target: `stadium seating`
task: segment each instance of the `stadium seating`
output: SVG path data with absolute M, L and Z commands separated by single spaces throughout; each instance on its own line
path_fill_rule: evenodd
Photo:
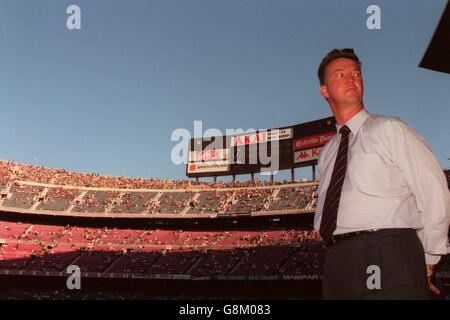
M 288 229 L 284 230 L 197 231 L 191 230 L 152 230 L 105 228 L 24 224 L 0 221 L 0 234 L 5 236 L 5 242 L 0 248 L 0 268 L 4 270 L 43 271 L 63 271 L 71 264 L 79 265 L 82 272 L 109 274 L 119 274 L 123 273 L 140 274 L 188 275 L 192 277 L 235 276 L 258 276 L 282 275 L 281 270 L 292 272 L 298 266 L 297 259 L 309 252 L 319 255 L 321 250 L 306 249 L 311 242 L 317 248 L 317 233 L 310 231 Z M 318 264 L 305 259 L 306 270 L 320 272 Z
M 1 192 L 0 207 L 10 211 L 22 212 L 24 208 L 33 213 L 52 212 L 67 216 L 81 214 L 114 216 L 131 214 L 143 217 L 150 215 L 196 215 L 200 214 L 211 215 L 246 215 L 258 212 L 292 210 L 313 212 L 314 208 L 314 197 L 318 182 L 300 183 L 271 183 L 258 181 L 246 182 L 232 182 L 200 183 L 184 180 L 140 179 L 102 176 L 95 174 L 78 173 L 5 161 L 0 161 L 0 172 L 4 173 L 0 182 Z
M 182 228 L 161 228 L 143 226 L 130 228 L 104 227 L 99 222 L 90 227 L 70 223 L 54 224 L 12 222 L 0 217 L 0 274 L 37 275 L 44 272 L 54 272 L 58 275 L 66 277 L 65 271 L 69 265 L 78 265 L 86 277 L 125 278 L 139 278 L 182 277 L 179 279 L 297 279 L 303 276 L 321 276 L 324 257 L 324 248 L 318 234 L 309 228 L 301 227 L 294 228 L 270 225 L 250 229 L 214 228 L 210 230 Z M 0 161 L 0 211 L 38 216 L 49 213 L 66 218 L 77 218 L 79 214 L 88 217 L 125 217 L 131 221 L 138 217 L 153 217 L 161 216 L 165 219 L 176 217 L 196 218 L 202 215 L 212 221 L 217 216 L 263 215 L 314 213 L 317 196 L 317 182 L 278 183 L 246 182 L 228 183 L 224 182 L 210 183 L 156 179 L 139 179 L 120 177 L 109 177 L 34 166 L 6 161 Z M 107 297 L 109 293 L 99 293 L 98 297 Z

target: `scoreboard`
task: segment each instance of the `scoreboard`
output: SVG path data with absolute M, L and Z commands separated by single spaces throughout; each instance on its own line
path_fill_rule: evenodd
M 207 138 L 195 138 L 190 140 L 189 152 L 186 170 L 187 177 L 208 177 L 256 173 L 266 171 L 272 172 L 274 171 L 291 169 L 297 167 L 311 166 L 317 163 L 317 159 L 324 144 L 334 136 L 336 132 L 334 117 L 314 121 L 287 127 L 269 129 L 233 135 Z

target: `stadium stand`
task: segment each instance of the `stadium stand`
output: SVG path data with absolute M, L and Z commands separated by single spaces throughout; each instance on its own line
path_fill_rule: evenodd
M 279 211 L 286 213 L 313 212 L 315 203 L 315 192 L 317 188 L 317 182 L 301 182 L 290 184 L 252 182 L 240 183 L 196 183 L 189 181 L 131 179 L 122 177 L 105 177 L 94 174 L 77 173 L 10 162 L 0 161 L 0 170 L 6 174 L 2 177 L 2 197 L 0 201 L 0 210 L 10 211 L 32 214 L 57 214 L 63 216 L 90 215 L 94 216 L 115 217 L 123 216 L 147 218 L 151 216 L 177 216 L 246 215 Z
M 317 235 L 313 232 L 289 230 L 203 231 L 177 230 L 145 230 L 41 225 L 0 222 L 0 229 L 7 240 L 0 248 L 0 264 L 2 271 L 19 270 L 24 273 L 35 271 L 56 271 L 63 272 L 71 264 L 78 265 L 84 273 L 99 273 L 105 276 L 120 277 L 122 273 L 131 274 L 135 276 L 149 275 L 181 275 L 194 277 L 242 276 L 246 277 L 259 276 L 276 276 L 280 278 L 284 275 L 283 270 L 292 271 L 298 258 L 309 250 L 305 249 L 311 242 L 317 247 Z M 320 275 L 320 263 L 308 260 L 302 261 L 305 266 L 301 270 L 313 271 Z M 319 258 L 318 252 L 314 258 Z
M 94 289 L 82 294 L 65 290 L 52 290 L 46 281 L 30 290 L 17 290 L 15 283 L 32 276 L 33 283 L 44 277 L 55 279 L 66 278 L 69 265 L 79 265 L 84 279 L 95 281 L 126 279 L 130 281 L 150 280 L 161 285 L 160 281 L 171 281 L 168 287 L 185 288 L 187 279 L 195 292 L 190 294 L 188 289 L 177 289 L 170 293 L 151 293 L 150 298 L 171 298 L 196 297 L 202 289 L 201 281 L 212 281 L 218 287 L 215 294 L 212 288 L 207 298 L 224 297 L 228 281 L 250 283 L 249 296 L 265 291 L 256 289 L 260 282 L 262 287 L 269 281 L 281 284 L 280 290 L 288 297 L 298 297 L 297 281 L 304 281 L 301 286 L 306 287 L 312 282 L 311 292 L 302 293 L 307 299 L 320 297 L 320 281 L 324 256 L 324 248 L 317 233 L 310 228 L 317 198 L 317 182 L 275 183 L 250 182 L 240 183 L 198 183 L 187 181 L 109 177 L 0 161 L 0 278 L 11 284 L 0 290 L 0 298 L 20 298 L 47 299 L 53 297 L 60 299 L 83 297 L 92 299 L 149 297 L 149 291 L 145 289 L 127 292 L 114 292 L 117 282 L 104 292 Z M 160 228 L 143 220 L 138 227 L 105 225 L 98 217 L 113 219 L 123 216 L 130 225 L 142 217 L 161 217 L 167 221 L 176 221 L 180 216 L 196 221 L 198 217 L 208 222 L 201 228 L 188 227 L 180 223 Z M 286 214 L 296 218 L 296 226 L 277 224 L 252 225 L 255 217 L 268 215 L 274 222 Z M 231 228 L 227 223 L 245 217 L 251 218 L 249 227 Z M 45 222 L 48 214 L 64 218 L 61 223 Z M 301 216 L 308 216 L 308 223 L 297 222 Z M 89 219 L 89 223 L 81 223 L 80 216 Z M 286 290 L 287 283 L 292 283 L 292 290 Z M 444 259 L 443 266 L 449 266 L 448 260 Z M 133 286 L 140 286 L 139 282 L 133 282 Z M 274 293 L 266 292 L 268 298 Z M 224 281 L 223 287 L 218 286 Z

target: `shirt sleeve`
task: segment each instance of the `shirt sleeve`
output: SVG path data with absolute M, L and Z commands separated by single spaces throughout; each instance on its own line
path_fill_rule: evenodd
M 444 173 L 435 157 L 423 139 L 411 128 L 406 124 L 400 121 L 390 121 L 389 126 L 385 132 L 388 136 L 390 148 L 394 163 L 401 169 L 412 193 L 415 197 L 417 206 L 423 229 L 418 230 L 418 236 L 424 247 L 426 263 L 433 265 L 439 262 L 441 255 L 447 254 L 447 247 L 450 216 L 450 200 L 448 186 Z

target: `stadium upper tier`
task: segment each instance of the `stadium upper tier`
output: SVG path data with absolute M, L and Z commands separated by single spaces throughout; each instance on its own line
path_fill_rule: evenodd
M 289 183 L 277 183 L 271 184 L 259 182 L 215 183 L 198 183 L 190 181 L 153 179 L 140 179 L 120 177 L 107 177 L 94 174 L 77 173 L 61 170 L 16 163 L 8 161 L 0 161 L 0 210 L 6 212 L 14 212 L 29 214 L 65 215 L 70 216 L 149 218 L 206 217 L 238 215 L 257 215 L 290 214 L 315 211 L 317 182 Z

